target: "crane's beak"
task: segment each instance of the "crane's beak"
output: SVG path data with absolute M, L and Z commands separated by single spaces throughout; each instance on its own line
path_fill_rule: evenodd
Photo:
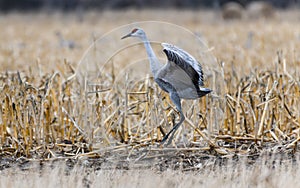
M 122 39 L 123 39 L 127 38 L 131 36 L 131 33 L 130 33 L 126 35 L 121 38 Z

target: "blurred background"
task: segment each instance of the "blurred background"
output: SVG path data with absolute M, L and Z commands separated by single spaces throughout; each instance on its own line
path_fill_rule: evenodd
M 71 10 L 78 9 L 112 9 L 135 8 L 185 8 L 189 9 L 204 8 L 210 8 L 217 9 L 223 6 L 229 2 L 235 2 L 239 4 L 244 7 L 253 2 L 255 0 L 234 0 L 236 1 L 228 0 L 184 0 L 186 1 L 178 0 L 166 0 L 162 1 L 152 0 L 20 0 L 0 0 L 0 8 L 2 11 L 19 10 L 26 11 L 30 10 L 51 9 Z M 266 2 L 277 8 L 287 8 L 291 7 L 300 6 L 299 0 L 266 0 Z

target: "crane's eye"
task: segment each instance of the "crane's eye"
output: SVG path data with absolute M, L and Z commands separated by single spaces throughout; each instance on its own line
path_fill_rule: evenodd
M 131 33 L 135 33 L 138 29 L 136 28 L 134 29 L 133 29 Z

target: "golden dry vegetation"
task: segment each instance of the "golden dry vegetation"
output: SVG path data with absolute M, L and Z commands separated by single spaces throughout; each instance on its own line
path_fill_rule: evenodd
M 162 11 L 147 10 L 143 11 L 128 10 L 123 12 L 88 12 L 84 14 L 38 13 L 30 13 L 26 14 L 12 13 L 1 15 L 0 56 L 1 65 L 0 72 L 1 101 L 0 122 L 0 153 L 2 161 L 1 168 L 20 166 L 25 167 L 28 162 L 64 160 L 78 161 L 98 169 L 137 169 L 150 168 L 156 171 L 163 171 L 170 168 L 182 171 L 196 171 L 203 172 L 212 157 L 222 158 L 230 158 L 237 155 L 252 157 L 239 167 L 244 168 L 263 153 L 280 154 L 290 161 L 298 152 L 300 114 L 299 72 L 300 16 L 297 11 L 277 12 L 274 18 L 267 19 L 223 21 L 218 13 L 203 11 L 188 11 L 178 12 L 174 10 Z M 196 101 L 184 101 L 183 105 L 187 119 L 175 138 L 171 146 L 159 148 L 159 142 L 163 136 L 177 120 L 177 114 L 168 98 L 146 74 L 143 79 L 132 84 L 124 73 L 123 82 L 115 88 L 102 88 L 101 84 L 84 87 L 76 74 L 79 62 L 90 45 L 104 34 L 119 26 L 140 20 L 156 20 L 174 23 L 182 26 L 201 36 L 205 40 L 217 60 L 215 66 L 219 74 L 207 73 L 207 86 L 221 91 Z M 118 67 L 110 69 L 105 78 L 99 78 L 98 82 L 112 82 L 120 75 Z M 260 169 L 264 177 L 256 177 L 260 172 L 255 173 L 252 178 L 262 178 L 265 186 L 270 181 L 276 183 L 275 179 L 268 180 L 271 171 Z M 213 173 L 226 173 L 223 169 L 215 170 L 219 160 L 214 158 L 212 167 L 208 165 Z M 130 60 L 131 54 L 124 52 L 120 65 L 125 65 Z M 188 181 L 184 173 L 180 172 L 179 178 Z M 203 177 L 207 176 L 212 178 L 209 170 L 205 170 Z M 224 180 L 229 185 L 226 181 L 230 176 L 217 180 L 216 185 Z M 110 172 L 99 172 L 109 179 Z M 235 177 L 240 173 L 230 166 Z M 134 178 L 139 178 L 143 172 L 138 171 Z M 289 166 L 289 173 L 294 174 L 293 167 Z M 282 176 L 281 166 L 276 175 Z M 55 169 L 55 173 L 60 176 L 60 170 Z M 195 186 L 202 183 L 195 179 Z M 96 182 L 96 174 L 90 182 Z M 72 40 L 72 45 L 64 40 Z M 4 172 L 14 174 L 14 170 Z M 253 181 L 248 176 L 245 181 Z M 246 168 L 242 173 L 249 173 Z
M 150 188 L 155 186 L 164 187 L 168 187 L 172 186 L 177 187 L 227 187 L 282 187 L 287 186 L 292 187 L 299 184 L 299 161 L 287 160 L 288 156 L 276 157 L 267 155 L 258 160 L 253 165 L 247 165 L 246 159 L 222 161 L 222 164 L 215 163 L 212 158 L 204 163 L 199 163 L 197 171 L 170 170 L 159 172 L 152 169 L 137 169 L 123 170 L 119 169 L 109 170 L 103 168 L 100 170 L 92 170 L 82 164 L 71 168 L 67 165 L 59 162 L 50 165 L 47 163 L 41 170 L 38 164 L 26 169 L 26 171 L 22 171 L 13 169 L 8 169 L 0 173 L 0 187 L 43 187 L 47 188 L 54 187 L 142 187 Z

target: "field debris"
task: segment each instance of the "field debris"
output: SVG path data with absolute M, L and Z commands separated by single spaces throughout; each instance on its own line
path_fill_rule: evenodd
M 174 124 L 174 107 L 168 107 L 169 103 L 164 107 L 155 105 L 153 100 L 154 90 L 159 91 L 163 99 L 162 103 L 168 100 L 164 93 L 158 90 L 151 79 L 141 83 L 137 86 L 138 90 L 127 92 L 124 101 L 116 105 L 112 98 L 109 102 L 98 93 L 88 93 L 80 90 L 75 78 L 66 82 L 62 79 L 63 75 L 58 72 L 43 76 L 38 86 L 27 81 L 35 79 L 23 76 L 18 72 L 7 72 L 0 76 L 2 91 L 0 96 L 2 101 L 1 116 L 1 158 L 14 158 L 25 157 L 29 159 L 49 160 L 58 158 L 103 157 L 108 151 L 111 155 L 123 151 L 127 157 L 147 158 L 154 150 L 163 153 L 169 150 L 174 151 L 186 151 L 206 153 L 210 155 L 216 155 L 253 154 L 267 148 L 274 152 L 278 152 L 277 148 L 280 144 L 281 150 L 296 152 L 299 138 L 299 112 L 296 108 L 300 105 L 299 96 L 299 80 L 280 69 L 272 71 L 255 72 L 251 75 L 240 79 L 236 86 L 230 83 L 231 73 L 227 73 L 224 80 L 227 84 L 226 103 L 224 121 L 216 134 L 207 134 L 208 124 L 203 121 L 201 116 L 187 116 L 186 123 L 191 126 L 185 128 L 184 141 L 180 136 L 181 132 L 177 134 L 175 148 L 160 148 L 159 144 L 163 134 Z M 209 114 L 209 97 L 200 100 L 207 105 L 200 105 L 200 114 Z M 163 120 L 155 126 L 154 119 L 148 119 L 156 115 L 154 107 L 161 113 L 165 113 Z M 86 110 L 86 105 L 92 105 L 94 110 L 90 112 Z M 139 151 L 146 150 L 148 154 L 139 156 Z M 94 123 L 94 129 L 88 127 L 90 121 Z M 122 100 L 118 97 L 115 101 Z M 279 56 L 278 61 L 282 61 Z

